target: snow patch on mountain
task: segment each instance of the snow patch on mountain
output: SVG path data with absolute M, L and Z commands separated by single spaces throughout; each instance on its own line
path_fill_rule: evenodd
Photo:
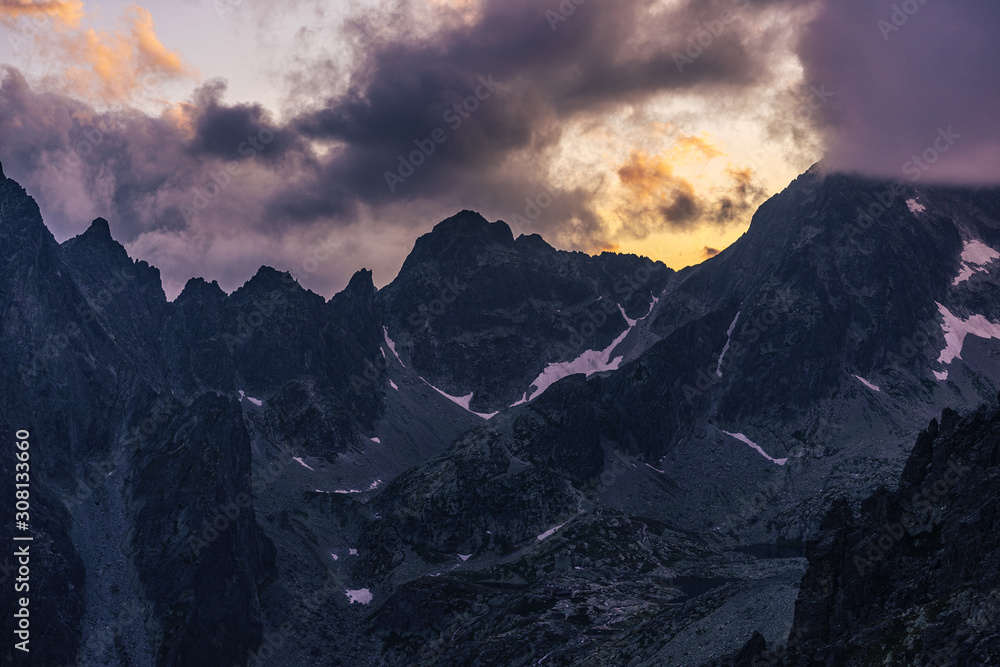
M 963 262 L 958 275 L 952 283 L 956 286 L 970 279 L 974 273 L 979 272 L 984 273 L 988 272 L 987 266 L 1000 258 L 1000 253 L 978 240 L 965 240 L 961 258 Z
M 389 383 L 392 389 L 399 391 L 399 387 L 391 380 L 390 379 Z
M 455 397 L 435 387 L 421 377 L 420 379 L 428 386 L 436 391 L 444 397 L 463 408 L 467 411 L 480 417 L 487 420 L 499 413 L 497 412 L 487 414 L 475 412 L 471 410 L 470 405 L 475 393 L 462 397 Z
M 661 298 L 655 295 L 652 299 L 649 309 L 646 315 L 641 318 L 636 322 L 641 321 L 646 319 L 652 314 L 653 310 L 658 303 Z
M 938 362 L 945 365 L 951 364 L 955 359 L 961 359 L 966 336 L 970 334 L 985 339 L 1000 338 L 1000 324 L 991 322 L 981 315 L 974 315 L 967 319 L 963 319 L 953 314 L 943 305 L 936 302 L 943 319 L 942 326 L 946 345 L 938 358 Z M 946 371 L 943 378 L 935 373 L 939 380 L 947 379 Z
M 722 432 L 740 441 L 754 449 L 765 458 L 774 463 L 780 466 L 784 466 L 787 462 L 788 458 L 776 459 L 767 454 L 760 446 L 750 440 L 748 437 L 741 433 L 731 433 L 723 430 Z
M 305 463 L 301 457 L 293 457 L 293 460 L 297 461 L 299 463 L 310 470 L 315 470 Z
M 727 331 L 727 341 L 718 359 L 716 373 L 717 377 L 723 377 L 722 368 L 723 361 L 731 345 L 731 337 L 739 319 L 741 312 L 739 310 Z
M 906 202 L 909 209 L 912 213 L 921 213 L 926 211 L 926 207 L 918 203 L 916 199 L 908 199 Z
M 537 541 L 542 541 L 546 539 L 552 535 L 557 531 L 562 528 L 565 524 L 561 524 L 554 527 L 537 536 Z
M 533 400 L 542 394 L 557 381 L 569 376 L 582 373 L 588 377 L 596 373 L 617 370 L 623 360 L 623 356 L 612 357 L 612 353 L 625 339 L 638 323 L 648 318 L 659 301 L 659 297 L 653 297 L 647 314 L 637 320 L 630 320 L 619 303 L 618 307 L 629 326 L 604 350 L 587 350 L 578 357 L 570 361 L 549 364 L 531 384 L 529 390 L 521 400 L 511 406 L 518 405 Z
M 572 361 L 549 364 L 531 385 L 535 390 L 531 395 L 529 400 L 533 400 L 546 391 L 551 385 L 560 380 L 571 375 L 582 373 L 589 377 L 595 373 L 613 370 L 617 370 L 624 357 L 618 356 L 612 359 L 611 355 L 614 350 L 625 338 L 631 330 L 631 327 L 627 329 L 604 350 L 588 350 Z
M 370 604 L 373 598 L 369 589 L 365 588 L 361 589 L 355 590 L 346 589 L 346 594 L 351 604 L 356 602 L 365 605 Z
M 390 338 L 388 332 L 387 327 L 383 326 L 383 329 L 385 342 L 388 347 L 402 367 L 406 367 L 402 361 L 396 349 L 395 344 Z
M 262 406 L 262 400 L 258 399 L 252 397 L 246 396 L 243 390 L 239 390 L 240 398 L 241 400 L 245 399 L 249 401 L 258 407 Z
M 365 490 L 336 490 L 331 493 L 338 494 L 357 494 L 375 490 L 382 483 L 382 479 L 377 479 Z
M 875 385 L 858 375 L 852 375 L 868 388 L 875 392 L 879 392 L 881 391 L 879 387 Z
M 618 303 L 618 308 L 630 328 L 635 326 L 637 324 L 638 320 L 629 319 L 623 307 Z

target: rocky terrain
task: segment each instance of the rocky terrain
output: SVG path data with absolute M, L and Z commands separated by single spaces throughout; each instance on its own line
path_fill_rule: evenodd
M 753 664 L 810 665 L 937 665 L 946 666 L 994 664 L 1000 654 L 1000 636 L 995 629 L 999 610 L 998 573 L 997 486 L 1000 472 L 1000 409 L 990 404 L 963 418 L 949 409 L 922 431 L 896 488 L 882 488 L 862 502 L 857 513 L 844 500 L 834 504 L 807 550 L 808 566 L 798 594 L 794 625 L 787 640 L 768 646 L 762 635 L 745 645 L 743 657 Z
M 78 237 L 57 244 L 24 189 L 0 175 L 0 427 L 30 430 L 36 664 L 499 665 L 700 665 L 749 660 L 779 646 L 785 661 L 924 661 L 954 640 L 955 664 L 971 664 L 994 649 L 977 629 L 993 596 L 989 470 L 996 465 L 994 413 L 983 410 L 962 421 L 953 411 L 919 434 L 945 407 L 966 413 L 995 398 L 999 384 L 1000 191 L 913 187 L 832 174 L 814 168 L 762 206 L 742 239 L 710 261 L 676 272 L 640 256 L 564 252 L 465 210 L 421 237 L 394 282 L 378 290 L 364 269 L 330 300 L 303 289 L 289 274 L 265 266 L 231 295 L 203 278 L 192 278 L 175 301 L 166 301 L 156 267 L 131 259 L 102 218 Z M 948 484 L 947 503 L 936 505 L 877 559 L 868 555 L 882 522 L 893 526 L 926 485 Z M 972 471 L 949 483 L 948 452 L 959 453 Z M 13 458 L 0 456 L 0 485 L 13 496 Z M 0 602 L 14 607 L 13 587 L 3 585 Z M 9 583 L 13 560 L 0 565 Z M 854 555 L 871 561 L 859 573 Z
M 432 232 L 418 239 L 395 280 L 378 293 L 376 299 L 399 352 L 434 385 L 458 397 L 473 393 L 471 408 L 480 413 L 496 412 L 532 395 L 531 384 L 549 364 L 574 360 L 582 350 L 604 350 L 628 328 L 628 319 L 641 319 L 676 273 L 659 263 L 633 255 L 606 253 L 596 256 L 555 250 L 536 234 L 515 238 L 505 222 L 490 223 L 477 213 L 465 211 L 435 226 Z

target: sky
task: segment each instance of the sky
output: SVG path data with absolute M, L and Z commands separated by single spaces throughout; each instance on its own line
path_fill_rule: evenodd
M 459 210 L 471 209 L 508 223 L 516 234 L 538 233 L 556 247 L 593 253 L 609 250 L 645 255 L 679 268 L 703 261 L 740 238 L 757 206 L 818 161 L 826 169 L 925 183 L 982 185 L 1000 179 L 1000 78 L 995 74 L 1000 60 L 1000 3 L 977 0 L 357 0 L 84 2 L 79 0 L 0 0 L 0 163 L 39 203 L 46 222 L 59 242 L 80 233 L 101 216 L 132 255 L 159 267 L 170 299 L 195 275 L 216 281 L 231 292 L 265 264 L 291 272 L 307 287 L 329 298 L 360 268 L 372 269 L 379 286 L 392 280 L 417 237 Z

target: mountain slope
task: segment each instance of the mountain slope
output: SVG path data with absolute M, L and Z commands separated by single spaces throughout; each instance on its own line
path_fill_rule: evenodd
M 156 268 L 130 259 L 103 219 L 60 246 L 47 231 L 31 198 L 14 181 L 0 179 L 0 391 L 6 406 L 0 426 L 32 431 L 32 531 L 45 566 L 38 570 L 38 630 L 52 661 L 175 665 L 247 662 L 252 654 L 275 664 L 458 664 L 483 655 L 496 664 L 623 664 L 706 663 L 736 652 L 756 628 L 769 645 L 788 637 L 798 582 L 806 564 L 798 544 L 815 536 L 835 502 L 858 503 L 879 486 L 919 477 L 920 461 L 937 461 L 937 435 L 925 435 L 904 472 L 914 437 L 947 404 L 966 410 L 995 395 L 1000 378 L 1000 251 L 1000 192 L 903 186 L 813 170 L 761 207 L 746 235 L 717 257 L 677 273 L 640 256 L 566 253 L 466 210 L 419 239 L 394 283 L 378 291 L 364 269 L 329 301 L 302 288 L 287 274 L 265 266 L 233 294 L 195 277 L 173 303 L 165 301 Z M 814 609 L 835 609 L 806 578 Z M 0 472 L 12 494 L 13 460 L 2 461 Z M 852 625 L 831 650 L 858 641 Z
M 934 664 L 939 665 L 992 664 L 1000 655 L 1000 640 L 994 628 L 1000 611 L 997 526 L 997 496 L 1000 473 L 1000 410 L 985 406 L 964 419 L 948 409 L 922 433 L 895 490 L 881 489 L 863 502 L 859 517 L 844 503 L 837 503 L 826 518 L 821 533 L 808 549 L 809 565 L 796 603 L 795 626 L 787 648 L 757 647 L 758 659 L 772 658 L 771 664 L 800 665 Z
M 589 350 L 606 350 L 629 326 L 626 318 L 642 318 L 674 274 L 661 263 L 634 256 L 606 253 L 595 257 L 555 250 L 537 235 L 514 237 L 504 222 L 489 223 L 477 213 L 465 211 L 438 224 L 433 231 L 419 238 L 395 280 L 379 292 L 377 299 L 384 314 L 385 323 L 401 356 L 435 386 L 454 396 L 472 395 L 471 409 L 490 414 L 541 392 L 531 390 L 533 383 L 551 363 L 570 362 Z

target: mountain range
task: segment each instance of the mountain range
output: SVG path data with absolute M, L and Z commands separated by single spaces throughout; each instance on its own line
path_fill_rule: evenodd
M 558 251 L 537 235 L 514 236 L 507 224 L 464 210 L 418 239 L 394 281 L 378 290 L 366 269 L 330 300 L 304 289 L 287 273 L 265 266 L 233 293 L 195 277 L 169 302 L 155 267 L 129 256 L 104 219 L 60 245 L 48 230 L 33 199 L 0 169 L 0 380 L 2 432 L 31 434 L 31 665 L 664 665 L 755 664 L 908 664 L 938 655 L 955 666 L 998 656 L 990 620 L 998 573 L 995 551 L 996 404 L 1000 362 L 1000 190 L 918 186 L 825 172 L 817 165 L 761 206 L 744 236 L 718 256 L 678 272 L 642 256 Z M 16 608 L 14 556 L 0 560 L 4 609 Z M 924 486 L 938 491 L 912 523 L 901 520 Z M 14 498 L 15 458 L 0 463 L 4 493 Z

